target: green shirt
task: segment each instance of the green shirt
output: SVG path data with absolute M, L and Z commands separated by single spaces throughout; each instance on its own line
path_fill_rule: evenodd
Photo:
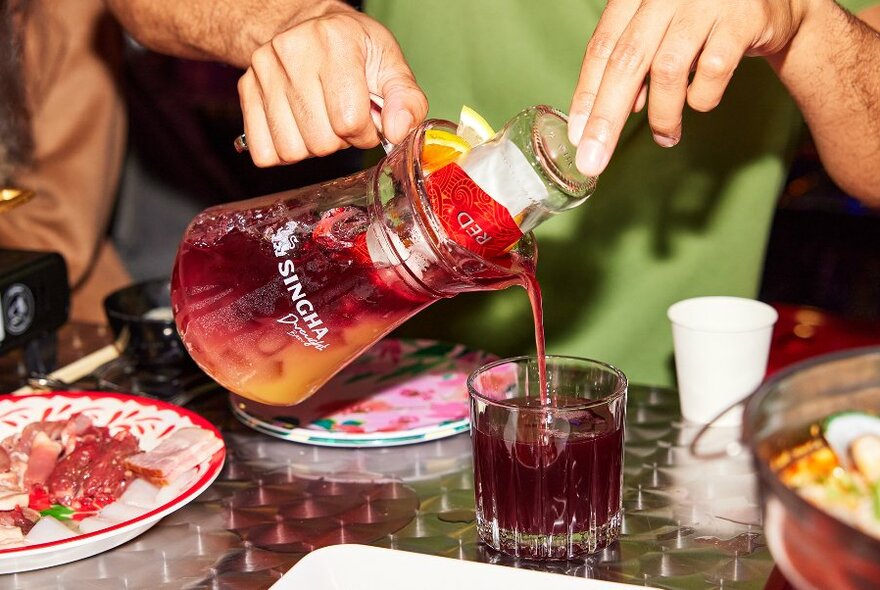
M 601 175 L 595 194 L 578 208 L 555 217 L 538 228 L 539 257 L 538 274 L 543 290 L 548 352 L 589 357 L 609 362 L 624 370 L 632 382 L 667 385 L 673 381 L 672 340 L 665 309 L 677 300 L 706 295 L 756 296 L 774 208 L 802 122 L 794 104 L 764 59 L 748 58 L 741 63 L 720 106 L 709 114 L 685 112 L 682 143 L 669 150 L 654 145 L 644 112 L 631 117 L 607 170 Z M 392 29 L 430 103 L 430 116 L 456 121 L 462 104 L 469 104 L 497 128 L 526 106 L 545 103 L 567 112 L 587 41 L 605 5 L 605 0 L 366 0 L 366 11 Z M 527 296 L 520 288 L 503 292 L 465 294 L 435 304 L 405 324 L 400 333 L 463 342 L 504 356 L 534 353 L 534 332 Z M 877 0 L 854 0 L 842 3 L 855 10 Z

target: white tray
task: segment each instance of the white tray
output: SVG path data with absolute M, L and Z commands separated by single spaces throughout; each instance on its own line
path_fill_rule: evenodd
M 506 590 L 535 590 L 539 588 L 551 588 L 555 590 L 623 590 L 629 588 L 651 588 L 640 586 L 533 571 L 501 566 L 355 544 L 341 544 L 327 547 L 314 551 L 303 558 L 272 586 L 270 590 L 441 590 L 477 588 L 502 588 Z

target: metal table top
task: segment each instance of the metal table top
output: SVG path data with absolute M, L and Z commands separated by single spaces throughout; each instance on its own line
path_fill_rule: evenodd
M 629 394 L 625 449 L 624 514 L 621 540 L 599 553 L 576 562 L 523 562 L 495 553 L 478 543 L 475 529 L 471 448 L 468 434 L 403 447 L 343 449 L 309 446 L 276 439 L 251 430 L 234 420 L 225 394 L 219 391 L 199 398 L 188 405 L 220 426 L 228 447 L 227 462 L 220 477 L 203 495 L 132 541 L 94 557 L 48 569 L 3 576 L 0 587 L 31 590 L 178 589 L 255 589 L 268 587 L 310 550 L 338 543 L 362 543 L 430 554 L 673 589 L 764 589 L 774 564 L 764 541 L 754 475 L 748 454 L 709 461 L 695 458 L 687 448 L 698 428 L 681 420 L 675 391 L 632 385 Z M 715 447 L 736 439 L 738 429 L 712 428 L 706 444 Z

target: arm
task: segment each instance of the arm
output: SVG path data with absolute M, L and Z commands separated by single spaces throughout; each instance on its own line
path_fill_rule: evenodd
M 159 52 L 184 58 L 219 61 L 247 69 L 254 51 L 278 33 L 320 15 L 354 10 L 340 0 L 227 0 L 182 2 L 177 0 L 105 0 L 108 6 L 129 34 L 144 46 Z
M 297 162 L 308 157 L 326 155 L 349 146 L 372 147 L 379 142 L 370 114 L 370 92 L 385 97 L 381 126 L 390 141 L 397 143 L 427 115 L 427 102 L 391 33 L 382 25 L 339 0 L 194 0 L 188 3 L 177 0 L 106 0 L 128 31 L 140 42 L 151 49 L 183 57 L 216 60 L 247 68 L 238 85 L 250 155 L 258 167 Z
M 587 174 L 599 174 L 607 165 L 632 104 L 639 108 L 647 101 L 649 123 L 658 145 L 671 148 L 680 141 L 682 113 L 685 103 L 697 111 L 709 111 L 718 105 L 739 61 L 746 55 L 766 57 L 804 112 L 830 174 L 845 188 L 870 204 L 880 204 L 880 136 L 877 129 L 880 113 L 880 36 L 861 21 L 847 14 L 831 0 L 662 0 L 610 0 L 587 49 L 582 70 L 572 102 L 569 132 L 572 142 L 578 144 L 577 166 Z M 651 86 L 645 102 L 644 85 Z M 874 18 L 878 12 L 871 10 L 867 18 Z
M 880 208 L 880 34 L 867 24 L 880 28 L 880 9 L 867 10 L 864 21 L 849 15 L 833 2 L 823 0 L 815 3 L 787 50 L 767 58 L 797 103 L 807 122 L 825 168 L 836 182 L 850 194 Z

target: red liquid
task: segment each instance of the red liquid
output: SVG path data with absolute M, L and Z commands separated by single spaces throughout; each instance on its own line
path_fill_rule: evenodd
M 517 283 L 527 286 L 537 313 L 541 312 L 531 249 L 501 255 L 488 264 L 474 255 L 504 252 L 522 235 L 510 216 L 461 172 L 453 185 L 432 180 L 438 172 L 422 179 L 431 198 L 413 198 L 421 188 L 410 177 L 413 167 L 406 152 L 398 150 L 387 158 L 381 172 L 367 171 L 327 183 L 209 209 L 194 219 L 182 241 L 172 276 L 172 304 L 178 328 L 192 358 L 217 382 L 240 395 L 265 404 L 292 405 L 310 396 L 366 348 L 433 301 L 465 291 L 502 289 Z M 449 231 L 449 237 L 434 235 L 438 223 Z M 450 248 L 449 241 L 459 242 L 466 250 Z M 539 343 L 539 360 L 544 363 L 543 342 Z
M 521 274 L 523 285 L 527 292 L 532 309 L 535 328 L 536 354 L 539 377 L 539 390 L 541 403 L 545 405 L 549 404 L 548 395 L 549 395 L 546 372 L 546 347 L 543 318 L 542 293 L 535 272 L 534 262 L 530 261 Z
M 519 557 L 563 559 L 594 552 L 616 540 L 619 535 L 622 501 L 623 420 L 608 406 L 575 410 L 589 400 L 578 397 L 565 397 L 564 383 L 555 383 L 552 393 L 548 387 L 546 351 L 541 291 L 535 272 L 534 260 L 525 260 L 519 268 L 519 278 L 529 297 L 534 318 L 539 396 L 505 400 L 505 404 L 539 410 L 530 412 L 512 412 L 509 407 L 487 404 L 481 413 L 473 412 L 472 440 L 475 460 L 475 495 L 479 535 L 494 548 Z
M 514 255 L 506 253 L 523 235 L 509 211 L 477 185 L 458 164 L 453 162 L 431 173 L 425 180 L 424 184 L 433 210 L 447 234 L 457 243 L 481 256 L 498 261 L 512 260 L 517 266 L 519 282 L 527 291 L 533 312 L 536 341 L 536 353 L 539 373 L 541 400 L 547 402 L 546 359 L 541 290 L 536 277 L 534 259 L 519 259 Z
M 617 538 L 620 517 L 623 434 L 622 426 L 607 410 L 576 410 L 580 415 L 567 421 L 562 432 L 544 424 L 543 412 L 534 412 L 532 422 L 521 412 L 516 433 L 509 431 L 508 409 L 490 406 L 477 417 L 472 431 L 475 460 L 475 490 L 479 529 L 483 538 L 495 538 L 499 549 L 524 557 L 563 558 L 576 554 L 593 552 Z M 523 407 L 541 408 L 537 398 L 522 398 L 506 402 Z M 583 399 L 556 398 L 554 408 L 583 404 Z
M 290 405 L 309 396 L 363 349 L 435 299 L 409 287 L 389 265 L 379 266 L 372 260 L 366 244 L 367 212 L 359 207 L 335 208 L 320 214 L 295 209 L 292 201 L 266 201 L 265 206 L 242 210 L 211 209 L 201 214 L 190 228 L 180 248 L 172 279 L 172 302 L 181 335 L 195 361 L 220 384 L 248 398 L 267 404 Z M 279 230 L 286 227 L 289 219 L 297 220 L 279 250 Z

